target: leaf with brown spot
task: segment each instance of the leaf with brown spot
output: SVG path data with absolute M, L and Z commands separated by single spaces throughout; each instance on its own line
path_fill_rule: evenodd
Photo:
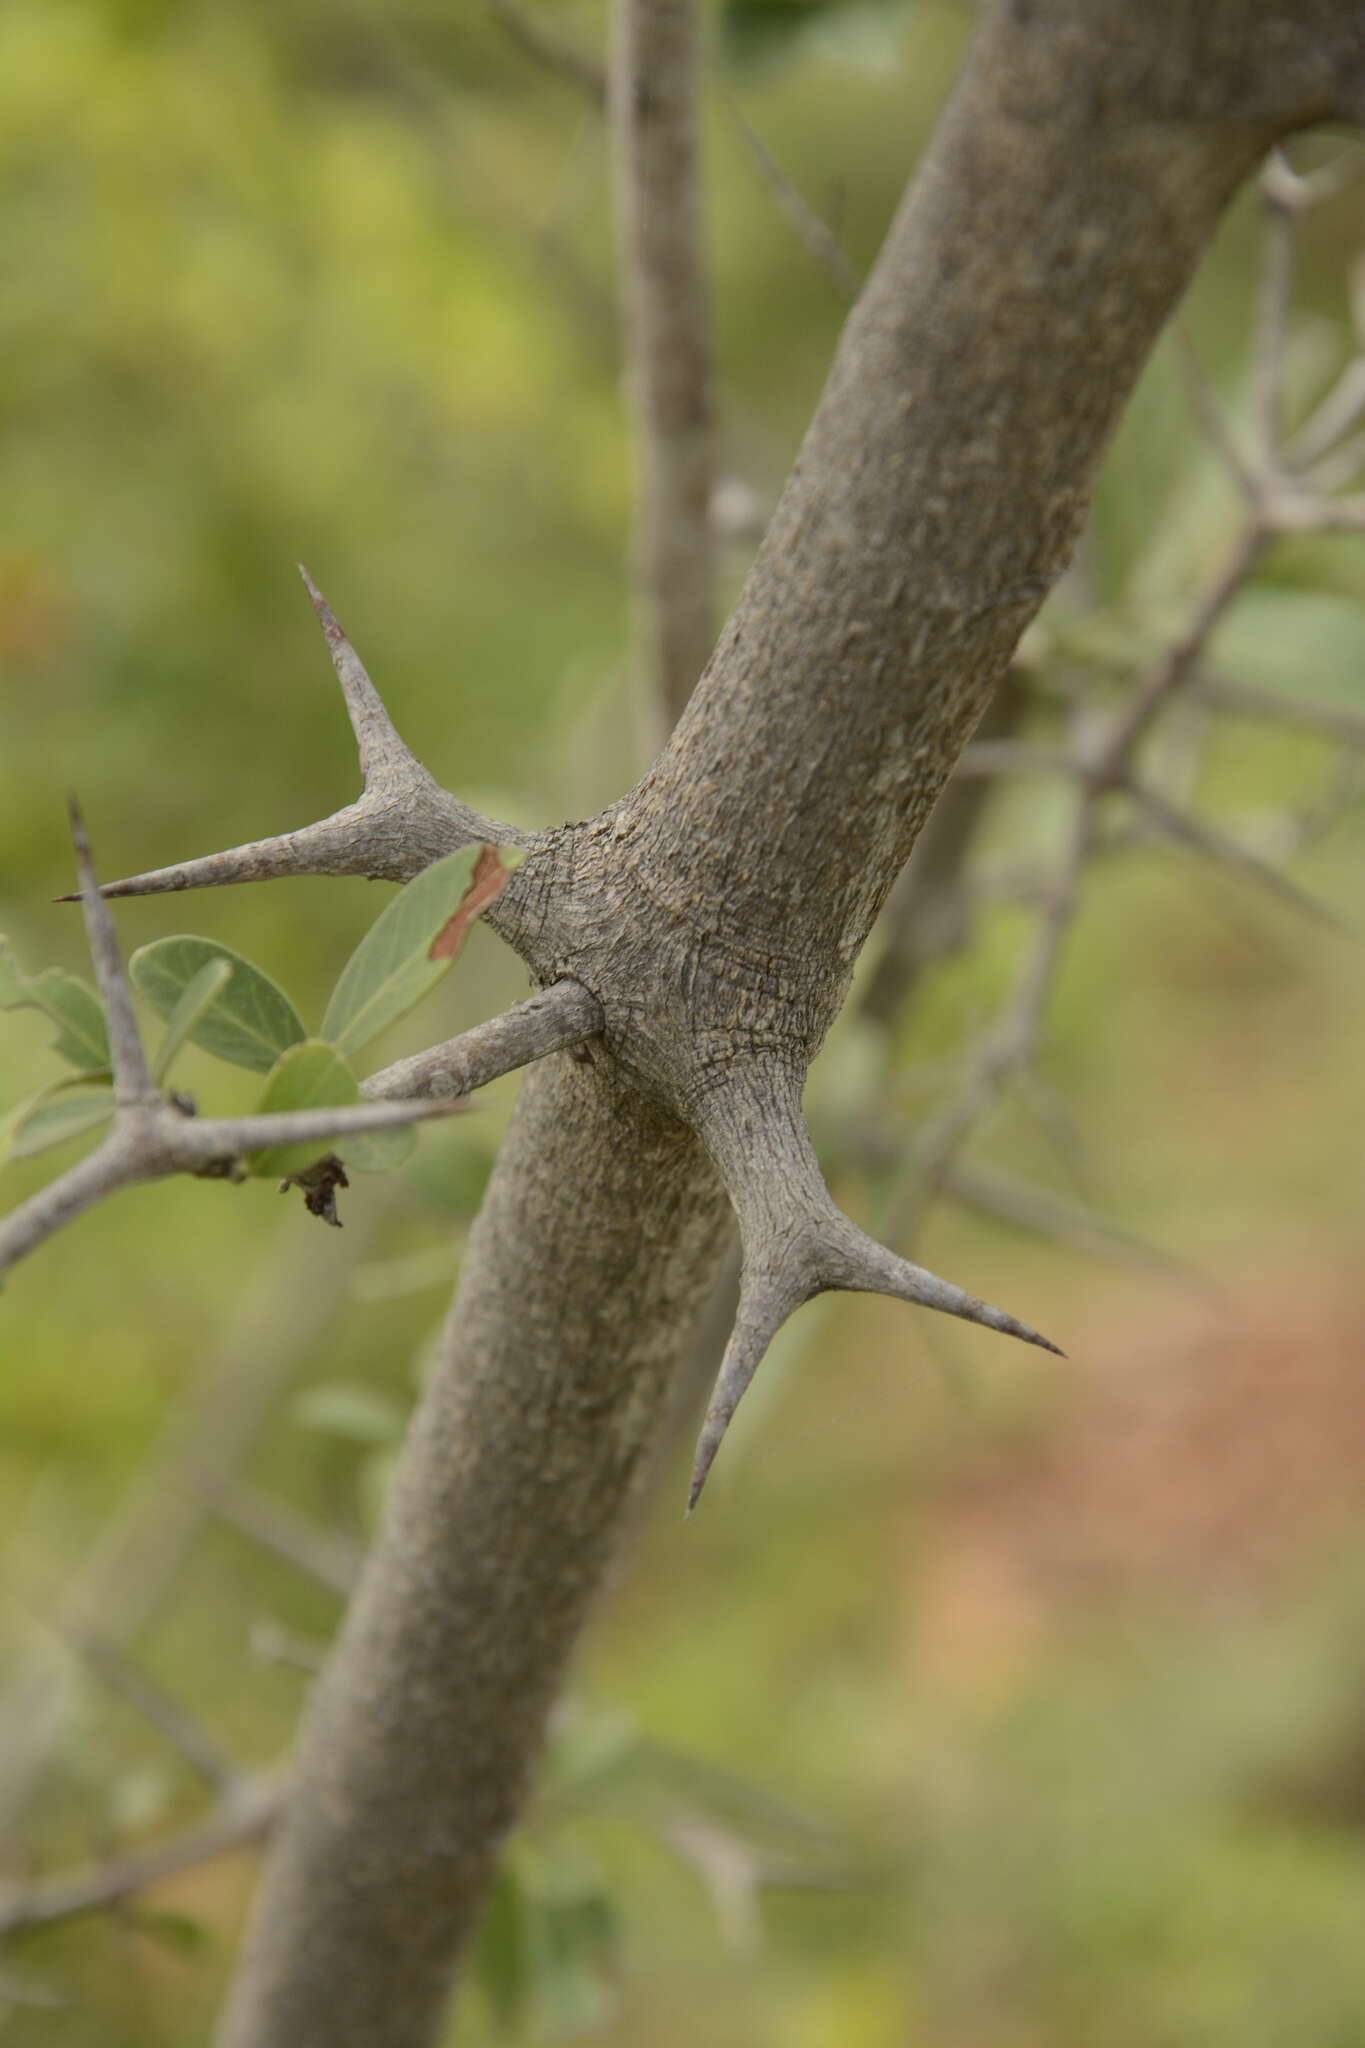
M 462 944 L 469 925 L 501 892 L 510 878 L 510 871 L 501 861 L 497 846 L 483 843 L 480 847 L 469 888 L 454 912 L 431 942 L 427 958 L 432 961 L 453 958 Z

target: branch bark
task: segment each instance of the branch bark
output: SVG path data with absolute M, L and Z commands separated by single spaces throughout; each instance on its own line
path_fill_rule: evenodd
M 532 1071 L 492 1182 L 392 1504 L 303 1735 L 296 1799 L 280 1832 L 220 2040 L 229 2048 L 430 2044 L 502 1835 L 515 1812 L 549 1706 L 602 1572 L 721 1234 L 721 1183 L 697 1133 L 721 1128 L 740 1090 L 790 1103 L 845 991 L 855 954 L 1025 624 L 1067 561 L 1101 454 L 1136 375 L 1234 191 L 1272 140 L 1300 124 L 1365 113 L 1365 19 L 1343 0 L 1280 8 L 1261 1 L 1012 0 L 990 11 L 927 160 L 849 323 L 799 463 L 711 668 L 651 775 L 597 820 L 539 836 L 488 917 L 545 983 L 573 978 L 601 1005 L 603 1058 L 590 1067 L 552 1057 Z

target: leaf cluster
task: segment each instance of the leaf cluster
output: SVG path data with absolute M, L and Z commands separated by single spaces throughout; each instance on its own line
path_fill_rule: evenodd
M 266 971 L 233 949 L 208 937 L 184 933 L 155 940 L 131 955 L 128 974 L 136 990 L 165 1023 L 150 1064 L 154 1080 L 166 1086 L 179 1055 L 191 1044 L 221 1061 L 265 1076 L 255 1112 L 266 1113 L 349 1105 L 362 1100 L 354 1062 L 370 1043 L 431 991 L 447 971 L 467 932 L 480 852 L 473 846 L 458 849 L 425 869 L 390 901 L 343 966 L 316 1034 L 310 1034 L 293 1000 Z M 105 1019 L 99 996 L 86 981 L 57 967 L 26 975 L 7 940 L 0 937 L 0 1009 L 37 1008 L 54 1026 L 50 1049 L 72 1069 L 12 1109 L 0 1130 L 0 1164 L 34 1156 L 106 1125 L 115 1110 Z M 353 1134 L 347 1145 L 347 1162 L 363 1172 L 386 1172 L 403 1164 L 416 1144 L 412 1127 Z M 257 1150 L 244 1160 L 250 1176 L 300 1179 L 316 1167 L 319 1150 L 315 1142 Z

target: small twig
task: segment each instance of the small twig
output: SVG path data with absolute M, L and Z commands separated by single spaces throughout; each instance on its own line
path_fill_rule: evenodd
M 1186 1262 L 1084 1204 L 991 1166 L 961 1160 L 942 1175 L 939 1185 L 942 1195 L 1019 1230 L 1090 1253 L 1136 1258 L 1194 1277 Z
M 1180 810 L 1155 789 L 1133 783 L 1129 793 L 1160 832 L 1268 889 L 1287 905 L 1312 918 L 1319 925 L 1340 934 L 1349 934 L 1351 928 L 1325 905 L 1280 870 L 1200 816 Z
M 237 1531 L 344 1601 L 354 1588 L 362 1554 L 357 1546 L 332 1530 L 319 1525 L 288 1504 L 270 1496 L 240 1478 L 205 1475 L 204 1494 L 215 1515 Z
M 362 1081 L 362 1093 L 376 1098 L 466 1096 L 512 1070 L 599 1034 L 603 1024 L 601 1006 L 580 984 L 564 980 L 536 993 L 511 1009 L 446 1042 L 399 1061 Z
M 1365 712 L 1286 695 L 1202 669 L 1191 687 L 1192 700 L 1233 716 L 1288 725 L 1339 743 L 1353 750 L 1365 748 Z
M 1285 451 L 1284 459 L 1287 469 L 1297 474 L 1313 470 L 1344 440 L 1365 413 L 1365 356 L 1357 355 L 1350 359 L 1318 405 L 1299 429 Z
M 844 298 L 852 302 L 861 290 L 862 279 L 831 226 L 800 193 L 769 150 L 732 94 L 725 92 L 724 99 L 731 120 L 775 200 L 777 207 L 815 263 Z
M 310 1677 L 318 1675 L 325 1666 L 328 1645 L 269 1619 L 263 1619 L 253 1623 L 249 1633 L 248 1644 L 251 1654 L 262 1662 L 300 1671 Z
M 667 728 L 680 716 L 712 652 L 715 630 L 715 541 L 710 516 L 713 476 L 710 324 L 698 199 L 699 0 L 616 0 L 608 102 L 617 220 L 625 381 L 635 429 L 636 491 L 633 567 L 636 628 L 651 703 Z
M 110 1857 L 85 1871 L 55 1876 L 0 1893 L 0 1935 L 53 1924 L 84 1914 L 108 1909 L 159 1884 L 261 1840 L 277 1820 L 285 1802 L 287 1787 L 283 1773 L 245 1782 L 208 1817 L 155 1846 Z
M 1268 475 L 1277 471 L 1281 460 L 1285 351 L 1289 308 L 1291 301 L 1300 184 L 1278 150 L 1269 158 L 1259 183 L 1266 212 L 1266 232 L 1258 298 L 1252 368 L 1261 466 Z
M 601 1027 L 600 1007 L 576 983 L 559 983 L 473 1031 L 372 1077 L 365 1090 L 380 1099 L 358 1104 L 212 1120 L 188 1116 L 176 1099 L 162 1099 L 147 1074 L 112 924 L 94 876 L 84 832 L 73 805 L 73 823 L 88 928 L 107 1015 L 117 1091 L 110 1133 L 96 1150 L 23 1204 L 0 1224 L 0 1273 L 107 1194 L 126 1186 L 179 1173 L 240 1180 L 246 1154 L 295 1143 L 321 1142 L 452 1115 L 466 1106 L 458 1082 L 476 1085 L 591 1035 Z M 320 599 L 320 614 L 337 658 L 367 773 L 367 789 L 389 773 L 395 743 L 363 672 Z M 398 1092 L 408 1083 L 422 1092 L 410 1098 Z
M 57 1640 L 46 1630 L 12 1669 L 0 1694 L 0 1835 L 14 1835 L 60 1729 L 58 1700 L 66 1666 L 59 1639 L 98 1630 L 101 1641 L 123 1649 L 134 1643 L 162 1606 L 209 1510 L 207 1495 L 230 1481 L 277 1400 L 344 1306 L 333 1244 L 299 1213 L 256 1279 L 245 1278 L 233 1320 L 170 1414 L 160 1443 L 55 1605 Z M 353 1256 L 371 1240 L 396 1186 L 390 1178 L 355 1218 Z
M 1176 320 L 1172 329 L 1177 356 L 1191 407 L 1212 444 L 1248 501 L 1255 502 L 1258 491 L 1255 475 L 1243 457 L 1224 409 L 1209 377 L 1201 363 L 1184 321 Z
M 89 844 L 80 810 L 73 796 L 69 801 L 70 825 L 87 939 L 106 1022 L 115 1099 L 119 1107 L 128 1110 L 160 1099 L 148 1069 L 129 994 L 112 920 L 101 896 L 92 865 Z
M 532 10 L 519 4 L 519 0 L 487 0 L 490 12 L 520 49 L 546 71 L 582 93 L 599 109 L 604 106 L 607 94 L 605 69 L 583 50 L 549 29 Z
M 192 1716 L 151 1677 L 114 1646 L 93 1635 L 71 1635 L 61 1640 L 110 1691 L 118 1695 L 213 1789 L 224 1794 L 234 1793 L 242 1785 L 242 1773 Z

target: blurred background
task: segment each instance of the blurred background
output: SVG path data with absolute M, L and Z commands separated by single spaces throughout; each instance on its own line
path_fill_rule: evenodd
M 540 1804 L 512 1847 L 452 2042 L 715 2043 L 747 2048 L 1357 2048 L 1365 2039 L 1365 1275 L 1362 1246 L 1365 553 L 1358 533 L 1302 532 L 1263 554 L 1152 740 L 1148 769 L 1191 828 L 1154 833 L 1141 804 L 1105 803 L 1084 868 L 1067 869 L 1075 786 L 1038 762 L 1163 658 L 1246 522 L 1227 442 L 1253 448 L 1280 217 L 1249 194 L 1129 410 L 1075 571 L 1027 640 L 1000 740 L 959 796 L 960 844 L 869 946 L 853 999 L 811 1078 L 810 1112 L 837 1195 L 860 1219 L 1063 1342 L 1065 1363 L 878 1299 L 818 1301 L 789 1325 L 740 1413 L 697 1519 L 679 1526 L 691 1432 L 681 1425 L 560 1719 Z M 642 769 L 651 714 L 631 673 L 625 564 L 631 509 L 601 115 L 494 7 L 402 0 L 8 0 L 0 30 L 0 923 L 23 967 L 84 971 L 63 800 L 80 794 L 102 874 L 126 874 L 307 822 L 354 794 L 352 743 L 294 562 L 309 564 L 421 759 L 462 797 L 526 825 L 589 815 Z M 247 1838 L 373 1519 L 515 1085 L 506 1082 L 391 1177 L 359 1180 L 329 1233 L 269 1188 L 165 1183 L 108 1202 L 11 1275 L 0 1306 L 0 1926 L 74 1872 L 112 1870 L 203 1822 Z M 855 274 L 870 261 L 972 29 L 965 5 L 732 0 L 707 18 L 706 215 L 716 327 L 723 598 L 733 595 L 822 383 Z M 2 1941 L 0 2035 L 16 2044 L 174 2048 L 205 2038 L 253 1873 L 249 1845 Z M 240 947 L 286 987 L 309 1023 L 387 891 L 302 880 L 119 905 L 124 946 L 189 929 Z M 1359 348 L 1361 189 L 1342 183 L 1294 224 L 1293 297 L 1274 373 L 1289 427 L 1312 416 Z M 473 1023 L 524 992 L 519 963 L 478 929 L 453 973 L 382 1049 L 385 1060 Z M 0 1116 L 58 1073 L 37 1011 L 0 1013 Z M 191 1053 L 182 1074 L 207 1109 L 242 1106 L 244 1078 Z M 564 2 L 532 17 L 597 60 L 600 11 Z M 79 1152 L 8 1163 L 6 1209 Z M 1043 932 L 1058 941 L 1032 1020 L 1019 1007 Z M 1035 1024 L 1015 1059 L 990 1063 L 999 1018 Z M 1337 434 L 1323 485 L 1349 483 L 1354 443 Z

